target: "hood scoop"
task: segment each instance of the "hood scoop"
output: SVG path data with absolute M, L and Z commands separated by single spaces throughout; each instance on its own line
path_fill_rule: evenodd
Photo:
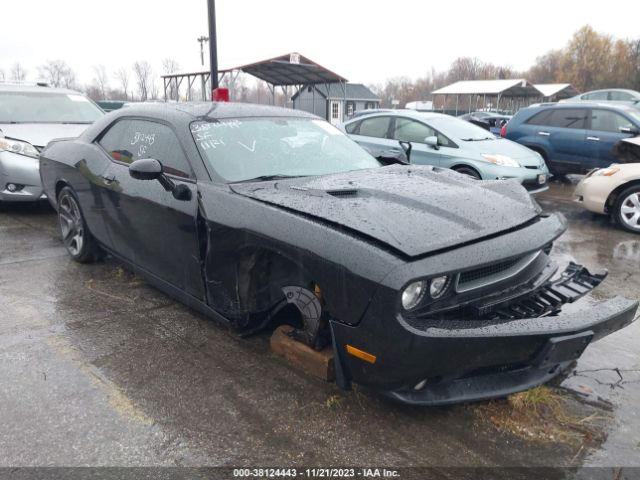
M 354 197 L 358 196 L 358 189 L 337 189 L 335 190 L 326 190 L 326 193 L 334 197 L 341 198 L 350 197 Z

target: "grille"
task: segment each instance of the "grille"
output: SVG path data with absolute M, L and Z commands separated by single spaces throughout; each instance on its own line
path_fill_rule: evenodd
M 463 285 L 480 279 L 498 274 L 510 269 L 519 263 L 524 257 L 518 257 L 518 258 L 511 260 L 495 263 L 487 266 L 461 273 L 459 279 L 459 285 Z

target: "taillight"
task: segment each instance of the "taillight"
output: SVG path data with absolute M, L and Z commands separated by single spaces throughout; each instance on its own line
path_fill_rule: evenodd
M 222 88 L 221 87 L 214 89 L 212 92 L 212 101 L 217 102 L 229 102 L 229 89 L 227 88 Z
M 500 130 L 500 135 L 502 138 L 506 137 L 506 129 L 507 125 L 506 124 L 502 126 Z

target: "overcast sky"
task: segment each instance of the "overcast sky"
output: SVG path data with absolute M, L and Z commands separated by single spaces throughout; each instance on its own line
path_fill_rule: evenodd
M 527 69 L 541 53 L 564 46 L 575 30 L 587 23 L 599 31 L 623 38 L 639 36 L 640 0 L 613 2 L 585 0 L 581 1 L 539 0 L 525 2 L 468 0 L 425 1 L 413 0 L 382 1 L 378 0 L 216 0 L 220 68 L 231 67 L 293 51 L 297 51 L 354 82 L 377 83 L 394 76 L 406 75 L 414 78 L 423 75 L 433 67 L 444 70 L 458 56 L 475 56 L 485 61 Z M 36 66 L 47 59 L 64 59 L 76 72 L 81 82 L 92 81 L 92 65 L 104 64 L 110 72 L 122 65 L 130 66 L 137 59 L 147 59 L 159 75 L 163 58 L 170 57 L 178 61 L 182 70 L 201 69 L 197 37 L 207 33 L 206 0 L 106 0 L 8 0 L 3 2 L 0 35 L 0 68 L 7 73 L 14 62 L 19 61 L 28 69 L 30 80 L 35 80 Z

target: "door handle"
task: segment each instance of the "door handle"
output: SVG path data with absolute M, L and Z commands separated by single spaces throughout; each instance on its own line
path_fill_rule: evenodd
M 107 175 L 105 176 L 101 176 L 101 177 L 106 185 L 110 185 L 111 183 L 115 182 L 116 179 L 114 175 Z
M 550 136 L 550 133 L 548 132 L 540 131 L 539 130 L 538 135 L 545 136 Z
M 588 136 L 586 139 L 590 141 L 598 141 L 601 139 L 598 137 Z

